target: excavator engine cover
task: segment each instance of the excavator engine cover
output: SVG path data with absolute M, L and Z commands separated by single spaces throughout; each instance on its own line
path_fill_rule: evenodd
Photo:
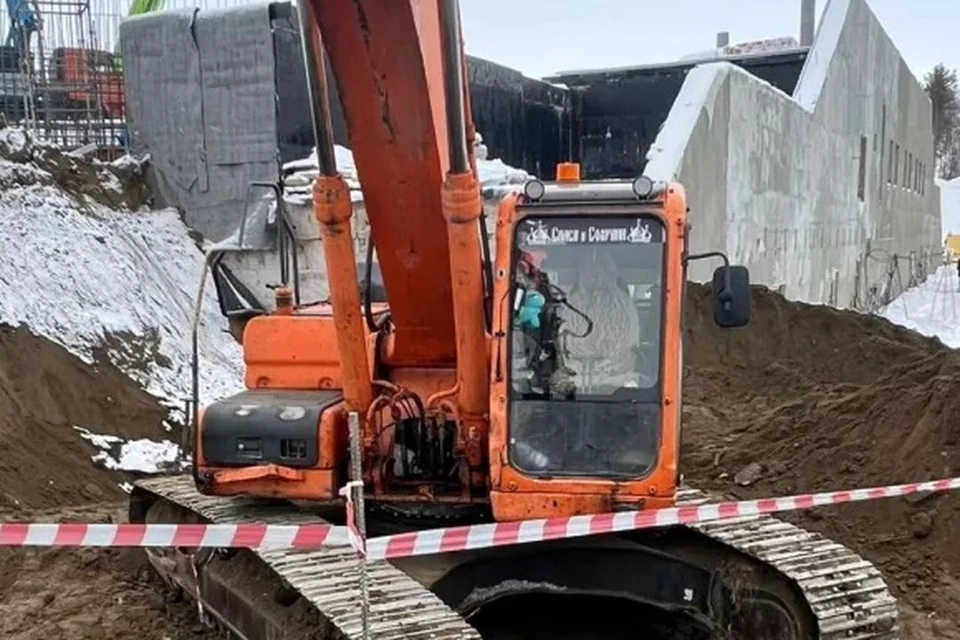
M 320 421 L 324 411 L 342 402 L 342 394 L 336 390 L 287 390 L 259 389 L 245 391 L 209 406 L 204 413 L 201 432 L 202 451 L 206 464 L 213 467 L 245 467 L 254 464 L 273 464 L 296 468 L 313 468 L 318 464 Z

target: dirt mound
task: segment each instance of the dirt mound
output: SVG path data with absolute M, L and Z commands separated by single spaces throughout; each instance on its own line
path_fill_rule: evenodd
M 12 640 L 43 640 L 54 638 L 98 640 L 104 638 L 165 640 L 213 640 L 218 635 L 199 624 L 196 608 L 184 600 L 175 601 L 150 566 L 143 551 L 136 549 L 105 550 L 89 549 L 42 550 L 0 549 L 0 560 L 4 568 L 0 575 L 0 637 Z M 111 510 L 103 507 L 82 508 L 46 513 L 32 513 L 32 519 L 45 521 L 78 522 L 110 522 L 122 518 L 123 508 L 119 506 Z
M 0 158 L 13 163 L 6 171 L 0 172 L 0 189 L 33 184 L 55 184 L 77 198 L 81 203 L 89 199 L 116 210 L 128 209 L 135 210 L 151 201 L 141 163 L 127 156 L 110 164 L 64 152 L 52 145 L 35 139 L 28 131 L 14 127 L 0 128 Z
M 767 290 L 755 289 L 751 326 L 726 332 L 713 327 L 706 288 L 691 285 L 685 337 L 684 471 L 688 479 L 699 486 L 747 498 L 930 480 L 954 475 L 960 468 L 960 353 L 880 318 L 831 308 L 792 303 Z M 953 533 L 960 524 L 960 496 L 949 494 L 829 508 L 788 518 L 847 544 L 879 567 L 908 609 L 937 613 L 922 623 L 940 622 L 936 637 L 953 637 L 960 620 L 960 548 Z
M 97 500 L 123 498 L 118 484 L 125 476 L 100 470 L 90 459 L 97 450 L 80 437 L 74 426 L 85 428 L 96 434 L 108 434 L 125 438 L 160 438 L 166 410 L 127 376 L 107 362 L 89 366 L 55 343 L 33 335 L 26 329 L 0 325 L 0 508 L 7 511 L 79 504 Z

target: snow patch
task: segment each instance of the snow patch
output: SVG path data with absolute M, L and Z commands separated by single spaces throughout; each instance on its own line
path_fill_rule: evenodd
M 114 211 L 91 201 L 81 205 L 55 185 L 32 184 L 0 190 L 0 246 L 4 246 L 4 260 L 0 266 L 0 323 L 26 326 L 34 333 L 56 342 L 91 364 L 97 351 L 105 352 L 113 363 L 167 405 L 179 407 L 190 394 L 191 334 L 195 301 L 203 268 L 203 256 L 174 210 L 135 213 Z M 240 347 L 227 332 L 226 320 L 221 316 L 211 278 L 206 285 L 200 324 L 201 395 L 205 402 L 242 390 L 242 359 Z M 9 166 L 0 163 L 0 175 Z
M 7 127 L 0 130 L 0 154 L 5 158 L 25 158 L 29 153 L 29 141 L 26 132 L 20 128 Z
M 177 464 L 180 454 L 179 445 L 168 441 L 156 442 L 146 439 L 124 442 L 117 458 L 105 450 L 93 457 L 94 462 L 101 463 L 106 469 L 155 474 L 168 469 Z M 189 466 L 189 462 L 183 462 L 184 466 Z
M 113 435 L 94 434 L 84 427 L 74 426 L 79 436 L 101 450 L 90 458 L 106 469 L 151 474 L 155 474 L 177 465 L 187 465 L 180 458 L 180 449 L 178 445 L 166 440 L 158 442 L 147 439 L 127 441 Z
M 291 161 L 283 165 L 282 169 L 284 176 L 285 198 L 300 204 L 310 204 L 312 197 L 312 187 L 314 180 L 319 174 L 319 168 L 317 150 L 315 147 L 307 158 Z M 334 148 L 336 166 L 338 171 L 344 179 L 350 191 L 351 203 L 362 202 L 363 198 L 352 152 L 348 148 L 336 144 Z
M 94 445 L 96 447 L 102 449 L 108 449 L 115 444 L 123 442 L 123 439 L 116 436 L 108 435 L 101 435 L 95 434 L 83 427 L 77 426 L 73 426 L 73 429 L 79 433 L 80 437 Z
M 880 315 L 890 321 L 927 336 L 939 338 L 949 348 L 960 348 L 960 284 L 956 264 L 942 265 L 936 272 L 928 276 L 921 284 L 906 291 L 881 310 Z

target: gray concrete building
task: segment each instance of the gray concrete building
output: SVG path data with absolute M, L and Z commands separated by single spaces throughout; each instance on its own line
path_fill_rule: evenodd
M 754 282 L 783 291 L 791 299 L 869 310 L 883 294 L 892 295 L 935 268 L 941 256 L 940 193 L 935 185 L 931 103 L 865 0 L 829 0 L 793 93 L 788 95 L 729 62 L 703 63 L 690 71 L 647 157 L 646 173 L 655 179 L 678 180 L 686 187 L 691 213 L 693 251 L 724 249 L 733 261 L 749 266 Z M 691 274 L 694 279 L 708 278 L 708 266 L 696 265 Z
M 815 0 L 797 0 L 800 6 L 799 40 L 791 37 L 730 45 L 730 33 L 718 33 L 717 48 L 672 64 L 558 74 L 541 83 L 482 60 L 470 59 L 474 116 L 492 155 L 550 179 L 556 159 L 579 160 L 586 178 L 632 177 L 643 171 L 653 178 L 683 182 L 689 199 L 693 251 L 725 250 L 733 261 L 750 267 L 752 280 L 800 301 L 871 310 L 938 266 L 941 254 L 940 200 L 934 180 L 931 104 L 865 0 L 828 0 L 819 25 L 814 30 Z M 121 30 L 133 149 L 153 155 L 149 177 L 162 204 L 181 207 L 189 224 L 212 240 L 230 239 L 239 225 L 249 180 L 278 180 L 282 163 L 302 155 L 309 129 L 294 19 L 286 3 L 264 2 L 231 11 L 159 14 L 128 21 Z M 265 288 L 278 269 L 271 238 L 262 237 L 259 244 L 224 261 L 269 306 Z M 301 265 L 308 273 L 310 298 L 325 295 L 322 254 L 308 203 L 291 205 L 301 243 Z M 689 272 L 693 280 L 706 280 L 715 265 L 696 263 Z M 362 202 L 357 202 L 358 244 L 364 238 Z

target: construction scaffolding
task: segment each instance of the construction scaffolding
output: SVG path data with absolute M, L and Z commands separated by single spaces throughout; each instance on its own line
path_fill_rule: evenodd
M 0 52 L 0 117 L 5 123 L 25 127 L 41 139 L 55 144 L 66 150 L 84 149 L 103 159 L 111 159 L 123 154 L 126 148 L 125 99 L 121 55 L 116 43 L 120 23 L 131 11 L 130 0 L 5 0 L 5 10 L 0 18 L 6 37 Z M 167 0 L 159 4 L 161 9 L 222 8 L 244 4 L 251 0 Z
M 32 131 L 40 138 L 68 150 L 87 148 L 106 159 L 122 154 L 124 143 L 124 98 L 122 74 L 111 52 L 100 49 L 91 12 L 90 0 L 7 0 L 7 37 L 2 50 L 0 69 L 0 86 L 2 114 L 7 123 L 20 125 Z

